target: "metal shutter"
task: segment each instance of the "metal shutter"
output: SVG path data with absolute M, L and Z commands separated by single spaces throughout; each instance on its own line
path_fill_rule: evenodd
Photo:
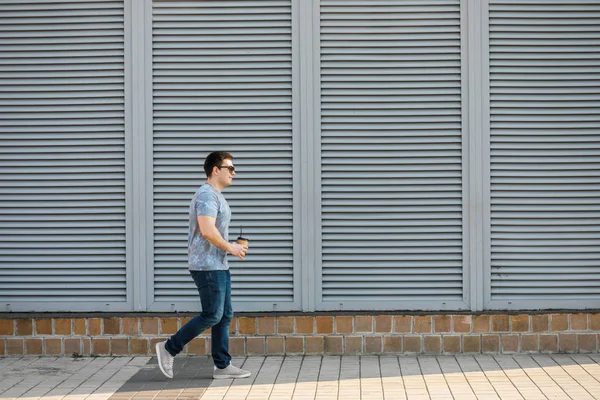
M 461 62 L 459 1 L 373 1 L 325 0 L 321 2 L 322 226 L 322 308 L 440 308 L 445 301 L 463 301 L 462 238 Z
M 65 310 L 127 310 L 125 215 L 124 53 L 124 10 L 122 1 L 19 1 L 0 2 L 0 302 L 12 304 L 7 309 L 24 311 Z
M 600 297 L 600 2 L 596 1 L 492 1 L 490 7 L 491 149 L 492 230 L 491 255 L 491 298 L 499 308 L 511 303 L 516 307 L 553 308 L 598 306 Z M 569 305 L 568 300 L 577 300 Z
M 291 0 L 279 1 L 211 1 L 155 2 L 153 12 L 154 207 L 154 309 L 160 309 L 171 304 L 177 309 L 197 309 L 198 295 L 187 269 L 188 208 L 193 193 L 206 179 L 203 169 L 204 158 L 212 151 L 219 150 L 231 152 L 238 172 L 232 186 L 223 192 L 234 213 L 230 227 L 231 240 L 236 239 L 243 224 L 245 236 L 250 238 L 251 251 L 244 262 L 229 256 L 233 283 L 232 292 L 236 310 L 272 310 L 275 302 L 278 310 L 289 308 L 294 297 L 292 231 L 292 83 Z

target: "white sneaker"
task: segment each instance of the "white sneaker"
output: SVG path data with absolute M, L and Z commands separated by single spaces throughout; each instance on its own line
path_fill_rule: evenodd
M 166 341 L 162 342 L 156 343 L 156 351 L 158 362 L 159 367 L 161 371 L 165 376 L 169 378 L 173 378 L 173 367 L 174 357 L 167 351 L 165 347 Z
M 213 376 L 214 379 L 223 379 L 242 378 L 246 378 L 250 376 L 252 372 L 241 369 L 230 364 L 226 368 L 222 369 L 217 368 L 216 366 L 214 367 Z

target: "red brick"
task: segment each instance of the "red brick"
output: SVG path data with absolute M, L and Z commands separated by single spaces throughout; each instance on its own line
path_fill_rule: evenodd
M 232 335 L 237 335 L 238 331 L 237 324 L 237 317 L 236 319 L 235 317 L 231 319 L 229 327 L 229 334 Z
M 456 315 L 452 316 L 454 332 L 459 333 L 466 333 L 471 332 L 472 316 L 468 315 Z
M 475 315 L 477 316 L 473 316 L 473 332 L 476 333 L 483 333 L 490 332 L 490 315 Z
M 45 340 L 44 338 L 45 350 L 45 355 L 59 355 L 63 354 L 62 351 L 62 341 L 61 339 L 51 338 L 46 338 Z
M 446 333 L 451 332 L 451 317 L 448 315 L 437 315 L 439 316 L 434 316 L 434 331 L 437 333 Z
M 120 318 L 104 318 L 103 321 L 103 334 L 106 335 L 116 335 L 120 334 Z M 152 332 L 144 332 L 147 333 L 154 333 Z M 158 331 L 155 332 L 158 333 Z
M 522 335 L 521 336 L 521 351 L 526 352 L 539 352 L 539 335 L 535 334 L 524 334 Z
M 139 323 L 139 319 L 134 317 L 132 318 L 122 318 L 122 327 L 123 335 L 133 336 L 137 336 L 140 334 Z
M 306 338 L 306 354 L 322 354 L 324 351 L 324 337 L 322 336 L 309 336 L 307 337 Z
M 422 351 L 422 340 L 421 336 L 410 336 L 406 335 L 408 336 L 404 336 L 403 345 L 404 353 L 421 353 Z
M 76 355 L 74 354 L 80 355 L 81 353 L 81 339 L 79 338 L 65 338 L 64 341 L 64 354 L 67 356 Z
M 267 354 L 271 355 L 276 354 L 284 354 L 284 337 L 277 337 L 273 336 L 275 337 L 266 337 Z
M 475 336 L 463 336 L 463 352 L 466 353 L 479 353 L 481 350 L 481 340 L 479 335 Z
M 32 320 L 31 318 L 27 318 L 25 319 L 16 319 L 16 334 L 20 336 L 31 336 L 33 333 L 32 324 Z M 18 354 L 22 354 L 22 351 L 21 353 Z
M 335 318 L 336 324 L 336 332 L 339 333 L 353 333 L 353 322 L 354 318 L 351 316 L 338 316 Z
M 570 329 L 573 331 L 584 331 L 588 330 L 587 318 L 587 314 L 581 313 L 579 314 L 571 314 Z
M 265 338 L 263 337 L 248 337 L 246 338 L 247 350 L 247 354 L 250 355 L 264 355 L 265 353 Z
M 60 318 L 54 320 L 54 331 L 56 335 L 63 335 L 68 336 L 72 335 L 72 320 L 67 318 Z
M 26 355 L 42 355 L 43 353 L 42 339 L 34 338 L 29 338 L 25 340 Z M 5 353 L 0 353 L 3 354 Z
M 333 332 L 333 324 L 334 320 L 332 316 L 317 316 L 316 319 L 317 333 L 320 334 L 332 334 Z
M 346 336 L 345 339 L 345 354 L 357 354 L 362 353 L 363 337 L 361 336 Z
M 230 336 L 229 341 L 229 353 L 233 356 L 244 356 L 246 355 L 245 348 L 245 338 L 243 337 L 239 337 L 231 338 Z
M 37 335 L 51 335 L 53 334 L 52 327 L 52 319 L 50 318 L 45 318 L 41 319 L 37 319 L 35 320 L 36 332 Z
M 194 355 L 203 355 L 207 354 L 206 345 L 206 338 L 201 337 L 197 337 L 191 340 L 187 345 L 187 354 Z
M 304 351 L 304 337 L 285 336 L 285 350 L 286 354 L 292 354 L 303 353 Z
M 394 332 L 397 333 L 412 333 L 412 316 L 394 316 Z
M 158 327 L 158 318 L 142 318 L 142 334 L 158 335 L 159 330 Z M 105 328 L 106 330 L 106 326 L 105 324 Z
M 245 335 L 252 335 L 256 334 L 256 318 L 252 317 L 241 317 L 243 318 L 238 318 L 239 330 L 240 334 Z
M 443 347 L 443 351 L 446 353 L 460 353 L 461 349 L 461 337 L 457 335 L 447 335 L 449 336 L 444 336 L 442 337 Z
M 111 341 L 111 354 L 114 355 L 128 355 L 130 354 L 129 347 L 129 343 L 128 338 L 112 338 Z
M 578 345 L 580 352 L 597 352 L 597 334 L 593 333 L 589 334 L 578 334 Z
M 341 336 L 329 336 L 329 335 L 324 338 L 325 353 L 332 354 L 342 354 L 343 352 L 343 337 Z
M 481 342 L 482 352 L 487 353 L 499 353 L 500 339 L 498 335 L 482 335 L 481 340 Z
M 423 342 L 424 348 L 425 353 L 430 354 L 440 354 L 441 352 L 441 336 L 435 335 L 425 335 L 424 338 Z
M 165 318 L 160 318 L 160 330 L 162 335 L 171 335 L 175 334 L 178 330 L 178 318 L 176 317 L 167 317 Z M 123 321 L 124 325 L 124 329 L 125 327 L 125 321 Z
M 492 332 L 509 332 L 510 329 L 509 324 L 509 316 L 507 315 L 493 315 L 491 316 L 492 320 Z
M 258 320 L 258 334 L 265 335 L 271 335 L 275 334 L 275 317 L 259 317 Z
M 382 347 L 383 345 L 382 340 L 382 336 L 369 336 L 365 337 L 365 353 L 374 354 L 380 354 L 382 351 Z
M 74 335 L 76 335 L 81 336 L 86 335 L 86 322 L 85 318 L 78 318 L 73 320 Z
M 296 333 L 301 334 L 313 334 L 314 332 L 314 317 L 295 317 L 296 321 Z
M 551 317 L 551 330 L 554 331 L 567 331 L 568 329 L 568 314 L 552 314 Z
M 92 354 L 97 355 L 109 355 L 110 353 L 110 339 L 106 338 L 93 338 L 92 341 Z
M 549 317 L 546 313 L 541 315 L 532 315 L 531 321 L 532 327 L 532 331 L 535 332 L 547 332 L 549 328 Z
M 403 337 L 401 336 L 397 336 L 393 335 L 395 336 L 385 336 L 384 339 L 384 352 L 387 353 L 402 353 L 403 349 Z
M 131 351 L 132 355 L 147 355 L 148 353 L 148 340 L 145 338 L 131 338 Z
M 290 334 L 294 332 L 294 317 L 277 317 L 277 332 L 280 334 Z
M 600 331 L 600 314 L 596 313 L 598 314 L 590 314 L 590 329 L 597 332 Z
M 540 336 L 540 351 L 545 352 L 551 352 L 553 353 L 558 352 L 558 336 L 555 334 L 549 334 L 545 335 L 543 334 L 541 335 Z
M 392 316 L 386 315 L 382 315 L 384 316 L 375 316 L 375 332 L 380 333 L 391 333 L 392 331 Z
M 511 316 L 512 330 L 512 332 L 529 332 L 529 315 L 525 314 L 521 314 L 523 315 L 515 315 Z
M 23 355 L 24 353 L 24 339 L 22 338 L 7 338 L 7 354 L 10 355 Z
M 85 356 L 90 356 L 91 354 L 91 339 L 87 337 L 83 337 L 82 339 L 81 337 L 82 345 L 82 352 L 81 354 Z
M 14 335 L 14 320 L 12 319 L 0 319 L 0 336 L 10 336 Z
M 502 349 L 502 353 L 515 353 L 519 351 L 519 335 L 513 334 L 515 335 L 509 334 L 507 335 L 502 335 L 501 338 Z
M 88 334 L 91 336 L 99 336 L 101 333 L 101 324 L 102 320 L 99 318 L 90 318 L 88 321 Z
M 355 332 L 358 333 L 369 333 L 373 332 L 373 317 L 371 316 L 356 316 L 355 319 Z
M 414 332 L 417 333 L 431 333 L 432 329 L 431 316 L 415 316 L 414 319 Z

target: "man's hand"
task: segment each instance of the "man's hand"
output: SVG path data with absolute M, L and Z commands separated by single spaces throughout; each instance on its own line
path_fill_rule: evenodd
M 241 260 L 244 260 L 244 256 L 245 256 L 248 250 L 248 246 L 244 245 L 241 245 L 235 242 L 231 244 L 232 248 L 231 246 L 230 254 L 231 254 L 237 257 Z

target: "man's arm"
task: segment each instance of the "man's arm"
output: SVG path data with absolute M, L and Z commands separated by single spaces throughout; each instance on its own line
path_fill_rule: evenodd
M 199 227 L 202 235 L 209 243 L 243 260 L 248 248 L 237 243 L 231 243 L 224 239 L 216 227 L 216 218 L 208 216 L 198 216 L 197 218 Z

